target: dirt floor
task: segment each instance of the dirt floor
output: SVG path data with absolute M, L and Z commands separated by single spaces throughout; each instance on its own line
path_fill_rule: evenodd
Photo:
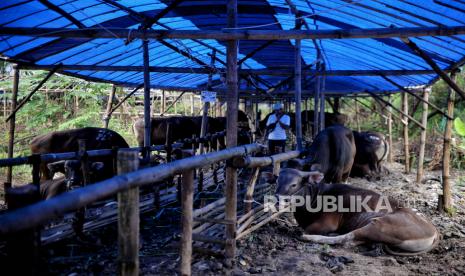
M 398 257 L 385 254 L 379 245 L 345 248 L 338 246 L 321 245 L 300 241 L 301 229 L 293 224 L 290 216 L 284 216 L 270 223 L 238 242 L 238 258 L 232 275 L 329 275 L 333 274 L 344 275 L 465 275 L 465 175 L 453 174 L 454 188 L 454 200 L 456 208 L 454 216 L 440 215 L 437 211 L 437 194 L 440 190 L 439 171 L 426 172 L 426 182 L 422 184 L 414 184 L 415 174 L 402 174 L 403 166 L 397 163 L 388 166 L 391 173 L 380 180 L 371 182 L 360 178 L 349 179 L 351 185 L 372 189 L 399 199 L 409 199 L 416 208 L 432 220 L 442 234 L 442 239 L 437 248 L 426 254 L 410 257 Z M 115 275 L 117 270 L 117 256 L 116 227 L 113 225 L 89 234 L 89 241 L 85 242 L 69 239 L 46 246 L 42 249 L 43 263 L 40 274 L 53 275 L 92 275 L 96 274 Z M 140 266 L 142 275 L 176 275 L 179 261 L 178 249 L 179 235 L 179 208 L 163 208 L 163 212 L 147 214 L 141 220 L 141 235 Z M 222 258 L 196 254 L 193 263 L 193 275 L 224 275 L 227 271 Z

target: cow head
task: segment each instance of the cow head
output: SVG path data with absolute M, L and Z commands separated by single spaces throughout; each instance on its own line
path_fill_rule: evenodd
M 81 162 L 77 160 L 64 160 L 51 163 L 47 165 L 47 166 L 53 176 L 57 172 L 64 173 L 65 176 L 67 189 L 71 189 L 75 187 L 81 186 L 83 182 L 83 176 L 81 168 Z M 89 169 L 89 174 L 91 181 L 97 179 L 99 174 L 104 168 L 103 162 L 91 162 Z
M 292 195 L 298 192 L 302 188 L 306 185 L 311 184 L 309 185 L 320 183 L 324 177 L 324 175 L 318 171 L 311 171 L 307 172 L 291 168 L 286 168 L 281 170 L 277 182 L 278 186 L 276 192 L 277 195 Z

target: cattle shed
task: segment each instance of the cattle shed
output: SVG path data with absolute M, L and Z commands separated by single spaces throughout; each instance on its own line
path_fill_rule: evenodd
M 7 0 L 0 3 L 0 53 L 5 60 L 14 63 L 14 110 L 7 119 L 10 125 L 8 158 L 13 158 L 15 114 L 55 72 L 97 82 L 104 82 L 144 92 L 145 147 L 150 147 L 150 89 L 200 93 L 204 91 L 215 91 L 221 104 L 225 103 L 227 109 L 226 144 L 235 152 L 229 152 L 229 158 L 258 150 L 257 145 L 237 149 L 237 115 L 239 99 L 243 99 L 252 107 L 261 102 L 285 101 L 295 103 L 297 151 L 302 151 L 302 130 L 301 105 L 313 100 L 315 134 L 324 127 L 325 102 L 334 98 L 334 104 L 344 97 L 354 103 L 358 97 L 373 97 L 388 113 L 390 127 L 393 115 L 404 127 L 404 145 L 408 149 L 408 123 L 413 123 L 422 129 L 417 182 L 422 180 L 428 106 L 437 111 L 448 119 L 444 136 L 443 195 L 441 202 L 444 209 L 451 208 L 449 174 L 450 142 L 455 98 L 465 99 L 465 92 L 455 82 L 455 74 L 465 62 L 465 2 L 457 0 L 327 0 L 323 1 L 307 0 L 203 1 L 157 0 Z M 234 259 L 236 247 L 235 239 L 237 216 L 237 168 L 230 166 L 225 169 L 225 216 L 222 223 L 226 224 L 225 256 Z M 27 97 L 17 104 L 19 70 L 46 70 L 51 72 Z M 429 87 L 442 78 L 450 87 L 447 107 L 439 107 L 428 102 Z M 408 114 L 407 94 L 424 102 L 424 114 L 421 122 Z M 182 172 L 186 179 L 185 185 L 189 185 L 194 164 L 186 164 L 182 167 L 164 167 L 156 173 Z M 402 111 L 391 104 L 389 95 L 402 92 L 403 104 Z M 181 267 L 182 275 L 190 275 L 190 254 L 192 249 L 188 249 Z M 124 185 L 120 181 L 112 194 L 140 184 Z M 183 238 L 182 243 L 187 249 L 192 243 L 192 231 L 185 234 L 191 238 Z M 108 101 L 106 126 L 115 107 Z M 46 209 L 50 214 L 55 213 L 51 202 Z M 189 217 L 182 221 L 187 224 L 192 223 L 192 212 Z M 205 103 L 203 116 L 207 114 L 210 105 Z M 192 205 L 192 197 L 182 198 Z M 292 152 L 285 157 L 295 157 L 296 152 Z M 268 164 L 276 162 L 259 160 Z M 409 171 L 408 161 L 404 170 Z M 132 171 L 129 165 L 125 172 Z

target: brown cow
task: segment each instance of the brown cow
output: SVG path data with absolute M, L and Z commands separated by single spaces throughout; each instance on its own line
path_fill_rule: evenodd
M 91 127 L 53 132 L 35 137 L 30 143 L 31 152 L 34 154 L 59 153 L 68 152 L 77 152 L 79 149 L 78 140 L 82 139 L 86 140 L 86 150 L 107 149 L 112 149 L 113 147 L 124 148 L 128 148 L 129 146 L 122 136 L 114 131 L 108 129 Z M 104 169 L 101 173 L 103 179 L 112 177 L 115 173 L 113 170 L 113 161 L 111 156 L 107 156 L 103 157 L 97 157 L 88 159 L 91 161 L 99 161 L 104 163 Z M 41 180 L 48 180 L 53 178 L 53 176 L 47 168 L 45 162 L 41 167 Z
M 324 175 L 317 171 L 305 172 L 288 168 L 281 170 L 278 180 L 277 196 L 293 195 L 302 190 L 307 202 L 312 208 L 311 213 L 306 206 L 297 206 L 294 215 L 300 227 L 304 229 L 305 233 L 301 238 L 306 241 L 330 244 L 355 244 L 367 242 L 382 243 L 386 245 L 388 253 L 400 255 L 409 255 L 427 252 L 436 246 L 440 237 L 436 228 L 426 219 L 409 208 L 398 207 L 397 202 L 372 191 L 343 184 L 327 184 L 320 182 Z M 327 211 L 316 208 L 319 200 L 329 196 L 337 199 L 337 210 Z M 366 203 L 369 210 L 362 208 L 348 211 L 340 209 L 350 207 L 357 197 Z M 338 236 L 326 236 L 331 233 L 338 233 Z M 395 252 L 394 248 L 406 252 Z

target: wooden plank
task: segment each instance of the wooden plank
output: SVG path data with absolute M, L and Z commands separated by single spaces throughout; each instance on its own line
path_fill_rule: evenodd
M 404 161 L 405 173 L 410 173 L 410 152 L 409 141 L 408 116 L 408 96 L 406 93 L 402 93 L 402 105 L 404 118 L 403 119 L 408 122 L 403 127 L 403 134 L 404 140 L 403 138 L 404 152 Z
M 139 275 L 139 227 L 140 223 L 139 212 L 139 188 L 137 186 L 118 193 L 118 242 L 119 256 L 118 260 L 119 266 L 119 275 Z M 130 151 L 119 151 L 117 158 L 117 167 L 118 175 L 120 175 L 137 170 L 139 166 L 138 152 Z

